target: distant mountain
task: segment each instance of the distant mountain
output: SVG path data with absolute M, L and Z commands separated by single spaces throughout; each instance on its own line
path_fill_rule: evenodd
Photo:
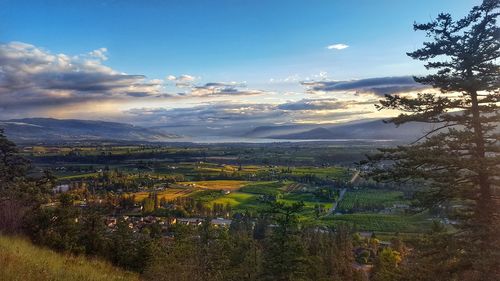
M 212 126 L 208 126 L 202 123 L 203 124 L 195 125 L 176 124 L 153 126 L 148 128 L 152 129 L 159 132 L 166 132 L 166 133 L 179 135 L 187 137 L 217 136 L 239 136 L 244 133 L 248 131 L 248 128 L 241 126 L 228 126 L 213 124 Z
M 282 134 L 282 129 L 280 128 L 268 129 L 263 137 L 277 139 L 303 140 L 306 139 L 348 139 L 371 140 L 385 140 L 408 141 L 415 140 L 425 132 L 432 128 L 427 124 L 417 123 L 413 122 L 396 127 L 394 124 L 387 124 L 382 122 L 382 120 L 370 120 L 370 121 L 324 126 L 314 128 L 294 133 Z
M 24 119 L 15 119 L 0 121 L 0 128 L 3 128 L 7 137 L 15 141 L 21 142 L 40 141 L 45 141 L 49 142 L 58 141 L 101 140 L 134 141 L 161 141 L 179 137 L 176 135 L 170 134 L 146 128 L 123 123 L 72 119 L 34 118 L 26 118 Z
M 321 127 L 320 128 L 316 128 L 309 130 L 297 133 L 292 134 L 278 135 L 271 136 L 271 138 L 286 139 L 331 139 L 332 137 L 333 132 L 325 128 Z
M 243 134 L 242 137 L 253 138 L 267 138 L 274 135 L 281 135 L 299 133 L 319 127 L 319 125 L 299 125 L 294 124 L 292 125 L 286 125 L 264 126 L 259 126 L 250 131 Z

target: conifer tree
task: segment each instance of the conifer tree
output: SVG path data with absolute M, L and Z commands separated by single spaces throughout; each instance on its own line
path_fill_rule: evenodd
M 459 223 L 459 228 L 451 237 L 456 251 L 447 255 L 454 271 L 449 279 L 466 278 L 473 280 L 498 280 L 500 267 L 499 224 L 499 193 L 500 137 L 498 126 L 500 119 L 499 105 L 500 99 L 500 69 L 498 63 L 500 55 L 500 29 L 497 24 L 500 5 L 500 0 L 484 0 L 481 5 L 476 6 L 462 19 L 454 20 L 450 14 L 441 14 L 432 22 L 414 25 L 414 30 L 426 32 L 429 39 L 422 48 L 407 54 L 412 58 L 426 62 L 425 66 L 432 73 L 422 77 L 415 77 L 416 82 L 431 86 L 435 90 L 416 95 L 388 95 L 381 102 L 378 109 L 396 109 L 404 113 L 388 121 L 398 125 L 412 121 L 432 124 L 433 128 L 413 144 L 389 149 L 381 149 L 381 153 L 369 157 L 377 179 L 403 181 L 420 180 L 426 190 L 423 202 L 434 207 L 447 204 L 453 206 L 455 218 Z M 392 164 L 391 168 L 377 168 L 380 160 Z

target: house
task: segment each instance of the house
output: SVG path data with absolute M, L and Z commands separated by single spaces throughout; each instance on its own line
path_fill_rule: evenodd
M 211 220 L 211 224 L 217 227 L 229 227 L 231 225 L 232 221 L 233 220 L 228 219 L 218 218 Z
M 371 239 L 373 236 L 373 232 L 359 232 L 359 235 L 364 239 Z
M 106 224 L 109 228 L 113 228 L 117 223 L 117 219 L 113 217 L 110 217 L 106 219 Z
M 199 218 L 177 218 L 176 221 L 176 223 L 187 225 L 193 225 L 198 226 L 202 224 L 204 220 L 205 219 Z
M 409 209 L 410 206 L 407 204 L 393 204 L 393 208 L 400 209 Z
M 383 248 L 391 247 L 392 245 L 393 244 L 389 241 L 379 241 L 379 245 Z
M 371 272 L 373 269 L 373 265 L 365 264 L 360 264 L 356 262 L 352 264 L 352 268 L 357 271 L 362 272 L 366 279 L 368 280 L 368 276 L 369 277 Z
M 60 184 L 62 185 L 57 185 L 57 186 L 53 188 L 53 192 L 56 193 L 61 193 L 66 192 L 70 190 L 70 188 L 69 184 Z

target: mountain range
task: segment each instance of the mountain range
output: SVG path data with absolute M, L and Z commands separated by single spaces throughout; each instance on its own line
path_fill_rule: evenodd
M 164 133 L 154 130 L 129 124 L 115 122 L 69 119 L 39 118 L 26 118 L 24 119 L 15 119 L 0 121 L 0 128 L 3 128 L 7 137 L 17 142 L 58 141 L 104 140 L 137 141 L 163 141 L 178 137 L 177 135 Z
M 304 139 L 323 139 L 321 140 L 336 139 L 377 140 L 406 141 L 410 141 L 415 140 L 433 128 L 431 125 L 427 124 L 412 122 L 401 125 L 397 127 L 393 124 L 389 123 L 385 123 L 380 119 L 367 121 L 341 124 L 337 125 L 321 126 L 315 126 L 312 128 L 298 132 L 292 132 L 284 133 L 283 128 L 277 128 L 275 129 L 267 128 L 266 133 L 263 137 L 275 139 L 306 140 Z M 257 128 L 253 131 L 261 131 L 261 129 Z
M 347 123 L 336 125 L 312 124 L 269 125 L 252 128 L 228 128 L 221 130 L 199 126 L 193 127 L 168 125 L 152 127 L 137 126 L 125 123 L 71 119 L 37 118 L 25 118 L 0 121 L 0 128 L 4 129 L 6 135 L 11 139 L 18 142 L 38 142 L 43 141 L 47 142 L 66 141 L 99 141 L 106 140 L 151 142 L 178 141 L 185 141 L 194 140 L 198 137 L 213 136 L 240 138 L 244 138 L 248 141 L 253 139 L 296 140 L 359 140 L 374 141 L 378 140 L 399 141 L 413 141 L 430 129 L 429 125 L 417 123 L 410 123 L 402 125 L 397 129 L 395 125 L 384 123 L 381 119 Z

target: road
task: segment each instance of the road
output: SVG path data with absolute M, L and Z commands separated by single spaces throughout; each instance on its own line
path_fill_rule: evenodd
M 332 208 L 329 209 L 326 215 L 327 216 L 333 214 L 334 214 L 335 211 L 339 204 L 342 200 L 344 196 L 347 191 L 347 188 L 343 188 L 340 192 L 338 199 L 338 200 L 335 201 L 332 207 Z M 361 171 L 356 171 L 354 175 L 352 177 L 350 181 L 350 184 L 354 184 L 357 180 L 359 178 L 360 172 Z
M 360 173 L 360 171 L 356 171 L 354 175 L 352 177 L 350 181 L 351 184 L 354 184 L 359 177 Z
M 327 213 L 327 216 L 333 214 L 335 211 L 339 203 L 340 203 L 344 196 L 347 190 L 347 188 L 345 188 L 341 190 L 339 195 L 338 200 L 335 201 L 332 207 L 332 209 L 331 207 Z

